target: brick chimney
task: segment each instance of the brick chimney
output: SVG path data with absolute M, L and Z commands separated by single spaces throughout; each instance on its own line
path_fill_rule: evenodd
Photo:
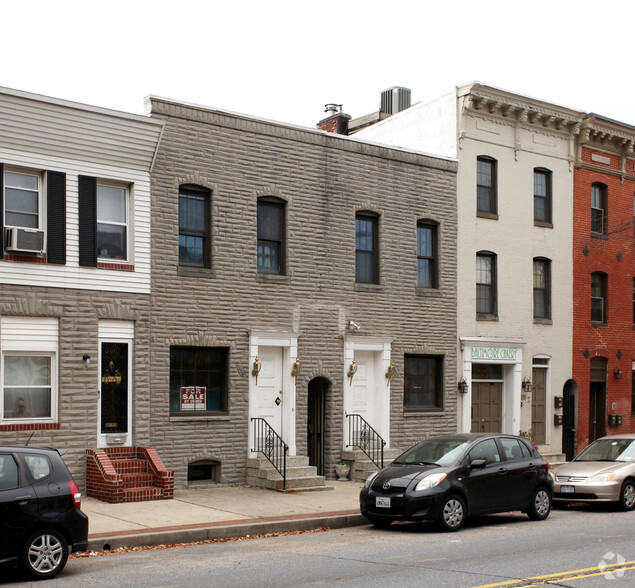
M 343 135 L 348 135 L 348 123 L 352 116 L 342 113 L 342 105 L 331 103 L 325 105 L 325 111 L 328 116 L 317 123 L 317 128 L 328 132 Z

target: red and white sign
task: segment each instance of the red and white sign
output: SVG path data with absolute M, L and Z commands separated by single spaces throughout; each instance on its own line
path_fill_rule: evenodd
M 206 387 L 181 387 L 181 410 L 187 411 L 188 410 L 206 410 Z

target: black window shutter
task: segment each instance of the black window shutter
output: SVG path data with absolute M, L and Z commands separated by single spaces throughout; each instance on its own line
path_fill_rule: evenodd
M 47 263 L 64 265 L 66 262 L 66 174 L 62 172 L 48 171 L 47 176 Z
M 79 203 L 79 266 L 97 267 L 96 233 L 97 225 L 96 205 L 97 183 L 96 178 L 85 176 L 79 176 L 78 181 Z
M 0 163 L 0 236 L 1 240 L 0 245 L 0 259 L 3 259 L 4 249 L 5 236 L 3 220 L 4 218 L 4 180 L 3 165 L 4 164 Z

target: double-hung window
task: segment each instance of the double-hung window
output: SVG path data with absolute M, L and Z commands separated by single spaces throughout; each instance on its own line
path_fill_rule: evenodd
M 420 410 L 439 409 L 443 408 L 443 360 L 442 356 L 418 355 L 405 355 L 404 360 L 404 369 L 405 373 L 404 384 L 404 410 Z
M 594 272 L 591 277 L 591 321 L 594 323 L 606 324 L 607 320 L 607 275 L 600 272 Z
M 542 258 L 535 258 L 533 261 L 533 297 L 534 319 L 551 319 L 551 264 L 550 260 Z
M 484 156 L 477 157 L 477 214 L 490 217 L 496 217 L 498 212 L 497 205 L 497 163 L 495 159 Z
M 41 188 L 42 180 L 40 174 L 5 171 L 4 176 L 4 225 L 10 227 L 18 227 L 34 229 L 42 228 L 42 221 L 40 213 L 42 206 L 42 192 Z
M 552 224 L 552 173 L 548 170 L 538 168 L 534 170 L 534 221 L 541 223 Z
M 210 216 L 209 212 L 210 202 L 210 195 L 209 191 L 190 186 L 186 187 L 182 186 L 179 192 L 179 264 L 183 266 L 200 267 L 209 267 L 209 248 L 208 244 L 210 231 Z
M 437 225 L 427 221 L 419 221 L 417 225 L 417 286 L 427 288 L 438 288 L 437 255 Z
M 11 317 L 1 317 L 2 339 L 2 395 L 0 399 L 0 422 L 6 424 L 30 422 L 54 422 L 57 417 L 57 384 L 58 320 L 49 318 Z
M 591 229 L 592 233 L 603 235 L 607 234 L 607 188 L 605 184 L 595 183 L 592 185 L 591 204 Z
M 259 272 L 274 274 L 285 274 L 285 202 L 275 199 L 259 198 L 257 208 L 257 266 Z
M 358 213 L 356 216 L 356 263 L 355 267 L 357 283 L 375 284 L 379 283 L 378 233 L 378 217 L 369 213 Z
M 483 252 L 479 252 L 476 257 L 476 304 L 477 318 L 482 318 L 486 319 L 495 317 L 497 313 L 496 262 L 496 255 L 491 253 Z
M 97 184 L 97 249 L 99 258 L 124 261 L 128 259 L 128 206 L 127 189 L 123 187 Z

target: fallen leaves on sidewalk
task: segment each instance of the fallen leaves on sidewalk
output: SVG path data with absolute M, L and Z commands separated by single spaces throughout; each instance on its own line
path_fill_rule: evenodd
M 321 527 L 316 529 L 269 533 L 242 536 L 242 537 L 221 538 L 181 543 L 175 543 L 152 546 L 128 547 L 122 547 L 112 550 L 93 551 L 76 553 L 69 555 L 69 558 L 82 558 L 123 553 L 139 552 L 143 551 L 165 549 L 176 547 L 184 547 L 198 545 L 241 541 L 255 539 L 289 536 L 330 531 L 330 527 Z

